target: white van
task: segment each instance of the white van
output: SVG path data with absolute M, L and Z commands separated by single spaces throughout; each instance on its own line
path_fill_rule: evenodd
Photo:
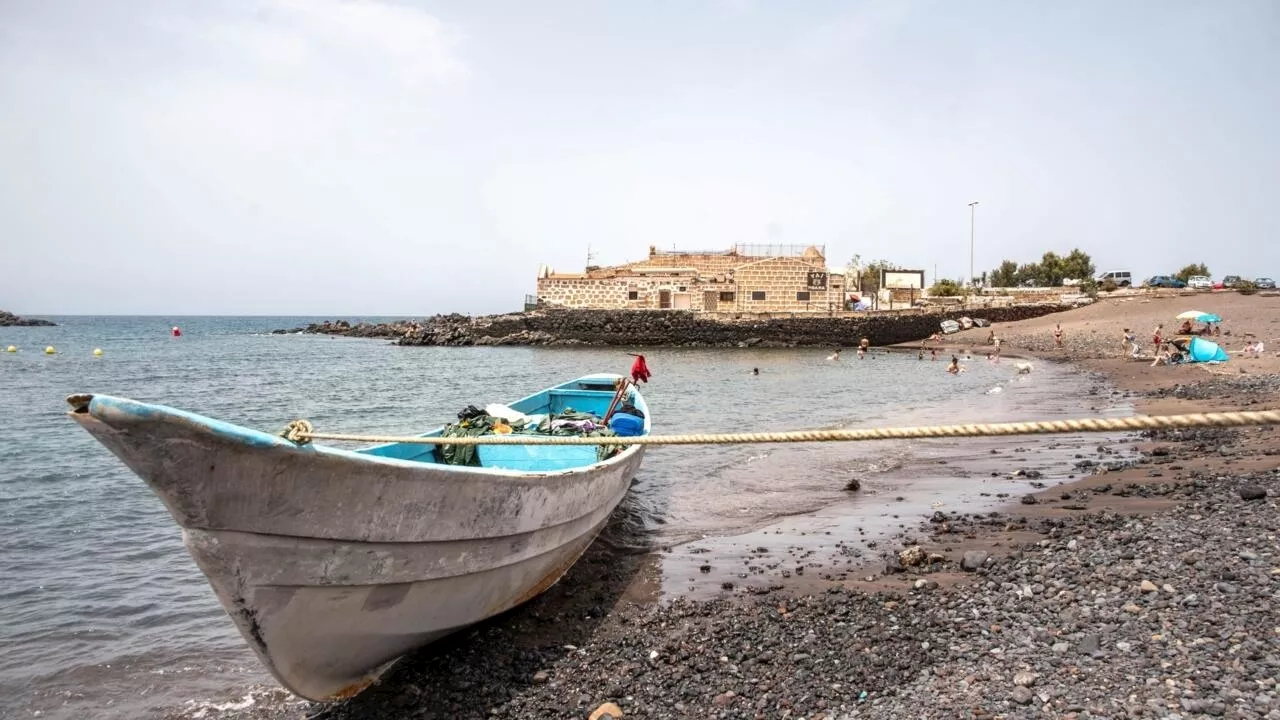
M 1112 280 L 1118 287 L 1128 287 L 1132 286 L 1132 277 L 1130 271 L 1111 271 L 1100 274 L 1095 281 L 1100 284 L 1105 283 L 1106 280 Z

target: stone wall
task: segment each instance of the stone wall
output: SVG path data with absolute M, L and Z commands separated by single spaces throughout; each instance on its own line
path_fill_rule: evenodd
M 537 297 L 540 303 L 556 306 L 575 308 L 592 307 L 610 309 L 623 309 L 628 307 L 628 292 L 625 281 L 619 279 L 575 278 L 548 277 L 537 279 Z
M 1043 304 L 995 308 L 982 312 L 962 311 L 888 313 L 841 317 L 805 317 L 741 320 L 721 320 L 687 311 L 649 311 L 552 310 L 476 318 L 454 315 L 429 318 L 406 330 L 404 326 L 389 327 L 386 337 L 395 337 L 400 345 L 563 345 L 580 344 L 634 347 L 659 346 L 712 347 L 853 347 L 864 337 L 877 346 L 919 341 L 940 330 L 939 323 L 945 319 L 957 319 L 965 315 L 1000 323 L 1032 318 L 1068 309 L 1072 306 Z
M 697 268 L 702 274 L 719 274 L 726 273 L 743 264 L 751 261 L 755 258 L 726 253 L 661 253 L 652 250 L 650 256 L 644 261 L 632 263 L 623 267 L 632 268 L 668 268 L 672 267 Z
M 783 257 L 759 261 L 739 267 L 733 275 L 737 288 L 736 302 L 732 309 L 741 312 L 761 313 L 790 312 L 811 312 L 828 313 L 842 309 L 843 276 L 826 274 L 827 289 L 813 289 L 808 286 L 809 272 L 827 273 L 826 268 L 794 258 Z M 721 306 L 717 310 L 724 312 L 729 308 Z
M 637 272 L 638 264 L 611 272 L 593 272 L 586 275 L 541 277 L 537 282 L 537 296 L 540 302 L 549 307 L 607 310 L 624 309 L 675 309 L 701 311 L 760 313 L 799 312 L 828 313 L 841 309 L 844 276 L 827 273 L 825 266 L 792 257 L 758 259 L 721 274 L 697 276 L 691 271 Z M 827 288 L 818 289 L 808 287 L 809 273 L 814 271 L 825 273 Z M 743 258 L 736 256 L 705 256 L 712 258 L 728 257 L 740 262 Z M 665 307 L 662 298 L 664 291 L 667 295 Z M 754 293 L 763 293 L 762 300 Z

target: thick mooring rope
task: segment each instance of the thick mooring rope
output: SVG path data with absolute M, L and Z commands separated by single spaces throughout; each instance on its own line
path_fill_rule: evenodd
M 740 444 L 855 441 L 957 437 L 974 437 L 1040 434 L 1061 434 L 1199 427 L 1230 427 L 1280 424 L 1280 411 L 1238 411 L 1230 412 L 1015 422 L 882 428 L 809 430 L 749 433 L 657 435 L 627 437 L 614 436 L 600 437 L 532 435 L 493 435 L 461 437 L 359 435 L 315 432 L 307 420 L 294 420 L 280 435 L 297 444 L 306 444 L 313 440 L 345 441 L 367 443 L 407 443 L 431 445 L 647 445 Z

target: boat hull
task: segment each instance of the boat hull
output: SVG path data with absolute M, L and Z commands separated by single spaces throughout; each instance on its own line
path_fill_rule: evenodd
M 332 701 L 352 696 L 372 683 L 394 660 L 441 637 L 511 609 L 539 595 L 563 576 L 593 541 L 627 491 L 641 461 L 644 447 L 634 445 L 604 462 L 578 469 L 543 473 L 516 473 L 398 460 L 315 446 L 299 446 L 279 438 L 175 410 L 97 395 L 83 402 L 71 416 L 147 482 L 182 528 L 185 545 L 245 639 L 275 678 L 292 692 L 315 701 Z

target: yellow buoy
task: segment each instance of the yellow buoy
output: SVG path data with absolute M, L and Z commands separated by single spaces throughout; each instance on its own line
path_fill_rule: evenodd
M 55 354 L 56 350 L 53 346 L 47 346 L 45 350 L 45 354 Z
M 12 353 L 16 353 L 17 351 L 17 347 L 13 345 L 11 345 L 7 347 L 7 352 Z
M 96 356 L 101 356 L 103 355 L 103 351 L 99 348 L 95 348 L 93 351 L 93 355 Z

